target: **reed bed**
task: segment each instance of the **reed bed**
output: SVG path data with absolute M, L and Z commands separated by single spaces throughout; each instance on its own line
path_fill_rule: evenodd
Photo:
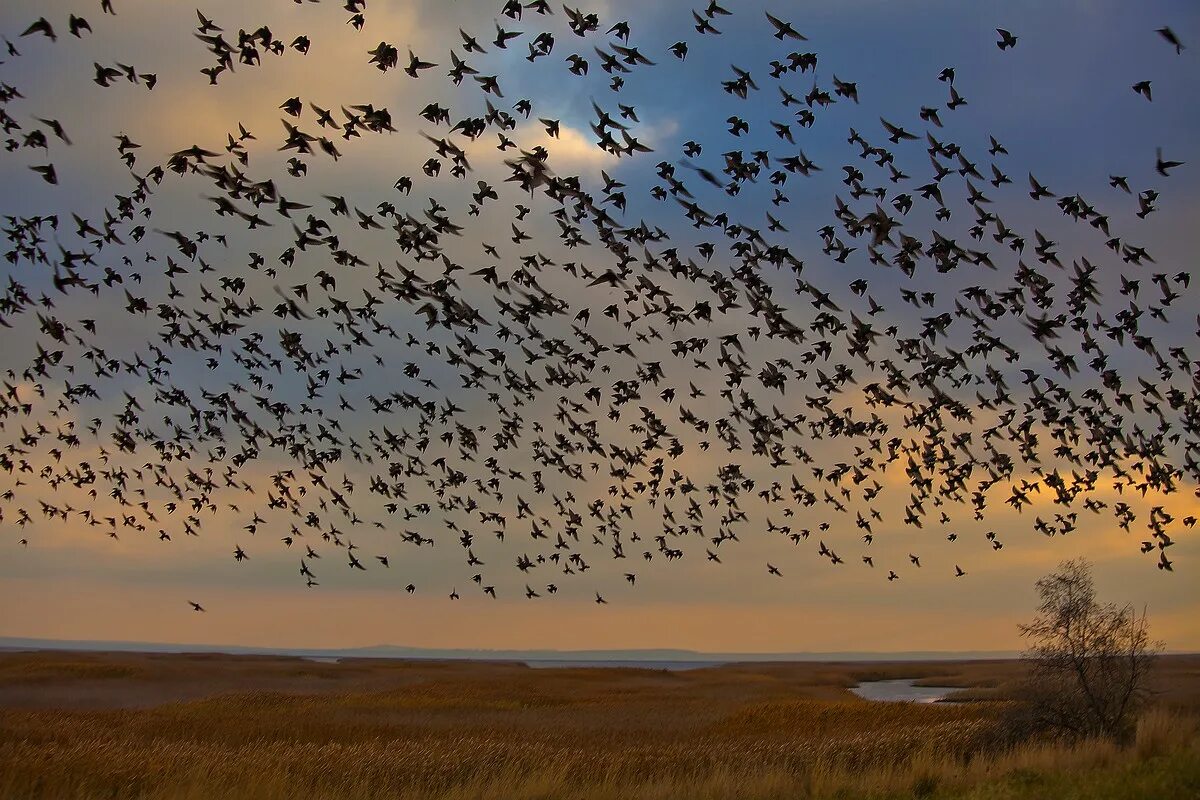
M 1143 783 L 1168 796 L 1190 796 L 1188 780 L 1200 781 L 1200 753 L 1194 712 L 1161 706 L 1142 717 L 1134 744 L 1124 749 L 1107 742 L 1018 742 L 1005 738 L 1003 703 L 929 704 L 878 704 L 838 695 L 839 699 L 797 696 L 797 681 L 784 672 L 767 670 L 748 681 L 736 669 L 689 676 L 619 670 L 528 670 L 511 667 L 405 673 L 403 684 L 390 689 L 305 692 L 254 690 L 139 708 L 49 708 L 0 710 L 0 796 L 6 800 L 189 800 L 193 798 L 355 800 L 466 800 L 473 798 L 636 800 L 731 798 L 1065 797 L 1062 780 L 1105 780 L 1104 786 L 1130 786 L 1132 799 Z

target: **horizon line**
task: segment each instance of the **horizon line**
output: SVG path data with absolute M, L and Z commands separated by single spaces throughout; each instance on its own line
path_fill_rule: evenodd
M 378 643 L 370 645 L 345 647 L 274 646 L 121 640 L 62 639 L 37 637 L 0 636 L 0 652 L 35 651 L 72 651 L 191 654 L 208 653 L 232 655 L 319 656 L 337 656 L 347 658 L 376 658 L 400 660 L 551 661 L 647 661 L 680 662 L 720 661 L 727 663 L 758 661 L 937 660 L 1014 660 L 1022 657 L 1022 652 L 1013 650 L 864 650 L 814 651 L 703 651 L 684 648 L 601 648 L 589 649 L 428 647 Z M 1171 656 L 1200 655 L 1200 651 L 1166 650 L 1160 654 Z
M 1011 660 L 1022 657 L 1020 652 L 1011 650 L 926 650 L 888 651 L 878 650 L 826 651 L 701 651 L 684 648 L 603 648 L 589 649 L 426 647 L 386 644 L 346 647 L 270 646 L 120 640 L 59 639 L 36 637 L 0 636 L 0 651 L 53 651 L 130 652 L 211 653 L 232 655 L 331 656 L 404 660 L 599 661 L 722 661 L 728 663 L 740 661 L 841 660 Z M 1191 651 L 1166 651 L 1163 655 L 1192 655 Z
M 149 652 L 166 649 L 176 652 L 214 652 L 232 654 L 302 655 L 307 654 L 365 654 L 361 657 L 390 657 L 385 655 L 365 655 L 369 653 L 432 653 L 531 656 L 536 660 L 556 660 L 548 656 L 559 656 L 563 660 L 576 660 L 579 656 L 629 654 L 658 656 L 660 660 L 674 660 L 666 656 L 685 656 L 700 660 L 749 658 L 781 660 L 790 657 L 874 656 L 927 656 L 993 658 L 1017 658 L 1021 652 L 1012 650 L 927 650 L 747 651 L 712 651 L 673 647 L 599 648 L 562 649 L 550 647 L 530 648 L 430 647 L 381 643 L 345 647 L 245 645 L 110 639 L 64 639 L 40 637 L 0 636 L 0 650 L 31 649 L 56 649 L 61 650 L 84 649 L 100 651 L 106 649 L 134 652 Z

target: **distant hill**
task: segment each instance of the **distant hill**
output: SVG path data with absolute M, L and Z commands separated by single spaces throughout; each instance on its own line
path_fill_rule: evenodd
M 354 648 L 281 648 L 148 642 L 76 640 L 0 637 L 0 650 L 56 650 L 178 653 L 182 652 L 338 658 L 366 658 L 543 662 L 565 661 L 576 662 L 721 662 L 856 661 L 886 661 L 973 660 L 1017 657 L 1015 651 L 919 651 L 873 652 L 858 651 L 781 653 L 705 652 L 682 649 L 532 650 L 445 649 L 382 645 Z

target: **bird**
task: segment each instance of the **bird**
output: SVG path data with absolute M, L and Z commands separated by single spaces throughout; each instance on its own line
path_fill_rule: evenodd
M 82 38 L 81 32 L 86 30 L 89 34 L 93 32 L 86 19 L 70 14 L 68 24 L 70 34 L 78 38 Z
M 768 20 L 774 29 L 773 37 L 781 41 L 787 38 L 805 42 L 806 38 L 794 29 L 791 24 L 783 21 L 775 17 L 768 12 L 765 12 Z
M 41 176 L 44 181 L 49 184 L 54 185 L 58 185 L 58 178 L 54 163 L 49 163 L 42 165 L 30 165 L 30 169 Z
M 51 23 L 44 17 L 40 17 L 28 26 L 20 35 L 23 37 L 40 34 L 51 40 L 53 42 L 57 42 L 57 37 Z
M 410 48 L 409 53 L 409 64 L 404 70 L 410 77 L 415 78 L 419 77 L 419 72 L 425 70 L 437 67 L 436 63 L 424 61 L 417 57 Z
M 1037 200 L 1056 196 L 1044 186 L 1031 173 L 1027 176 L 1030 187 L 1029 195 L 1032 199 Z
M 194 612 L 204 612 L 207 610 L 197 602 L 189 601 L 188 602 Z
M 1156 162 L 1155 169 L 1158 174 L 1164 177 L 1169 177 L 1169 170 L 1182 166 L 1184 166 L 1185 162 L 1164 159 L 1162 153 L 1162 147 L 1156 148 Z
M 327 31 L 225 30 L 201 11 L 155 33 L 155 49 L 203 45 L 203 77 L 161 72 L 173 90 L 236 79 L 271 62 L 330 74 L 282 94 L 220 91 L 201 124 L 175 132 L 146 93 L 159 79 L 112 37 L 121 30 L 70 14 L 61 43 L 47 17 L 32 22 L 3 58 L 27 60 L 45 36 L 57 49 L 19 69 L 21 87 L 0 82 L 0 151 L 13 186 L 0 232 L 8 267 L 0 284 L 0 469 L 0 521 L 20 529 L 17 547 L 50 524 L 129 547 L 180 548 L 220 527 L 236 532 L 237 580 L 255 583 L 288 555 L 287 578 L 322 596 L 317 567 L 344 557 L 339 579 L 459 601 L 459 582 L 487 596 L 618 605 L 679 563 L 707 564 L 703 580 L 740 580 L 738 549 L 759 551 L 776 592 L 812 569 L 874 570 L 904 593 L 931 548 L 963 547 L 974 523 L 991 558 L 1018 546 L 994 521 L 1056 540 L 1093 524 L 1139 533 L 1132 557 L 1153 575 L 1186 568 L 1171 549 L 1196 518 L 1175 519 L 1173 500 L 1200 477 L 1195 451 L 1191 274 L 1142 223 L 1180 197 L 1148 182 L 1149 164 L 1119 167 L 1092 158 L 1117 140 L 1142 143 L 1149 130 L 1111 124 L 1115 106 L 1081 102 L 1068 114 L 1040 93 L 1005 94 L 1025 69 L 1069 69 L 1073 50 L 1044 51 L 997 27 L 1005 70 L 979 78 L 991 55 L 929 73 L 900 57 L 887 65 L 909 89 L 881 94 L 868 69 L 855 76 L 846 34 L 831 26 L 823 52 L 782 52 L 806 36 L 768 10 L 763 19 L 710 1 L 656 16 L 652 37 L 641 15 L 499 0 L 492 14 L 423 30 L 418 49 L 446 47 L 449 69 L 373 36 L 330 72 Z M 1133 48 L 1125 75 L 1084 74 L 1092 98 L 1144 96 L 1161 125 L 1176 125 L 1165 66 Z M 1006 133 L 1019 117 L 1065 131 L 1035 152 Z M 1190 172 L 1155 147 L 1155 174 L 1186 194 Z M 943 50 L 945 31 L 895 30 L 912 50 Z M 351 89 L 398 71 L 422 82 L 356 97 Z M 908 564 L 879 549 L 893 532 L 912 537 Z M 679 115 L 684 106 L 726 114 L 716 129 Z M 53 92 L 94 51 L 85 87 Z M 354 31 L 368 30 L 365 2 L 343 8 Z M 1184 159 L 1169 127 L 1158 141 Z M 153 143 L 119 128 L 156 128 Z M 1157 32 L 1181 54 L 1174 32 Z
M 692 14 L 695 24 L 695 30 L 702 35 L 711 34 L 720 35 L 721 31 L 712 24 L 710 15 L 706 15 L 702 16 L 694 10 Z
M 1166 41 L 1175 48 L 1176 54 L 1181 54 L 1184 47 L 1170 27 L 1164 27 L 1157 29 L 1157 33 Z
M 881 117 L 880 119 L 881 123 L 889 135 L 889 139 L 893 144 L 897 144 L 902 140 L 917 140 L 916 136 L 900 127 L 893 124 Z

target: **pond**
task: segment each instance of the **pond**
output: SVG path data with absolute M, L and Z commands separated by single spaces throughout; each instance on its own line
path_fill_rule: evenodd
M 524 662 L 528 667 L 536 669 L 565 668 L 628 668 L 673 671 L 682 671 L 718 666 L 724 662 L 714 661 L 678 661 L 656 660 L 564 660 L 541 659 L 539 660 L 528 660 Z
M 901 702 L 932 703 L 941 701 L 959 688 L 955 687 L 929 686 L 918 686 L 915 679 L 896 679 L 863 682 L 849 690 L 856 695 L 867 700 L 885 702 Z

